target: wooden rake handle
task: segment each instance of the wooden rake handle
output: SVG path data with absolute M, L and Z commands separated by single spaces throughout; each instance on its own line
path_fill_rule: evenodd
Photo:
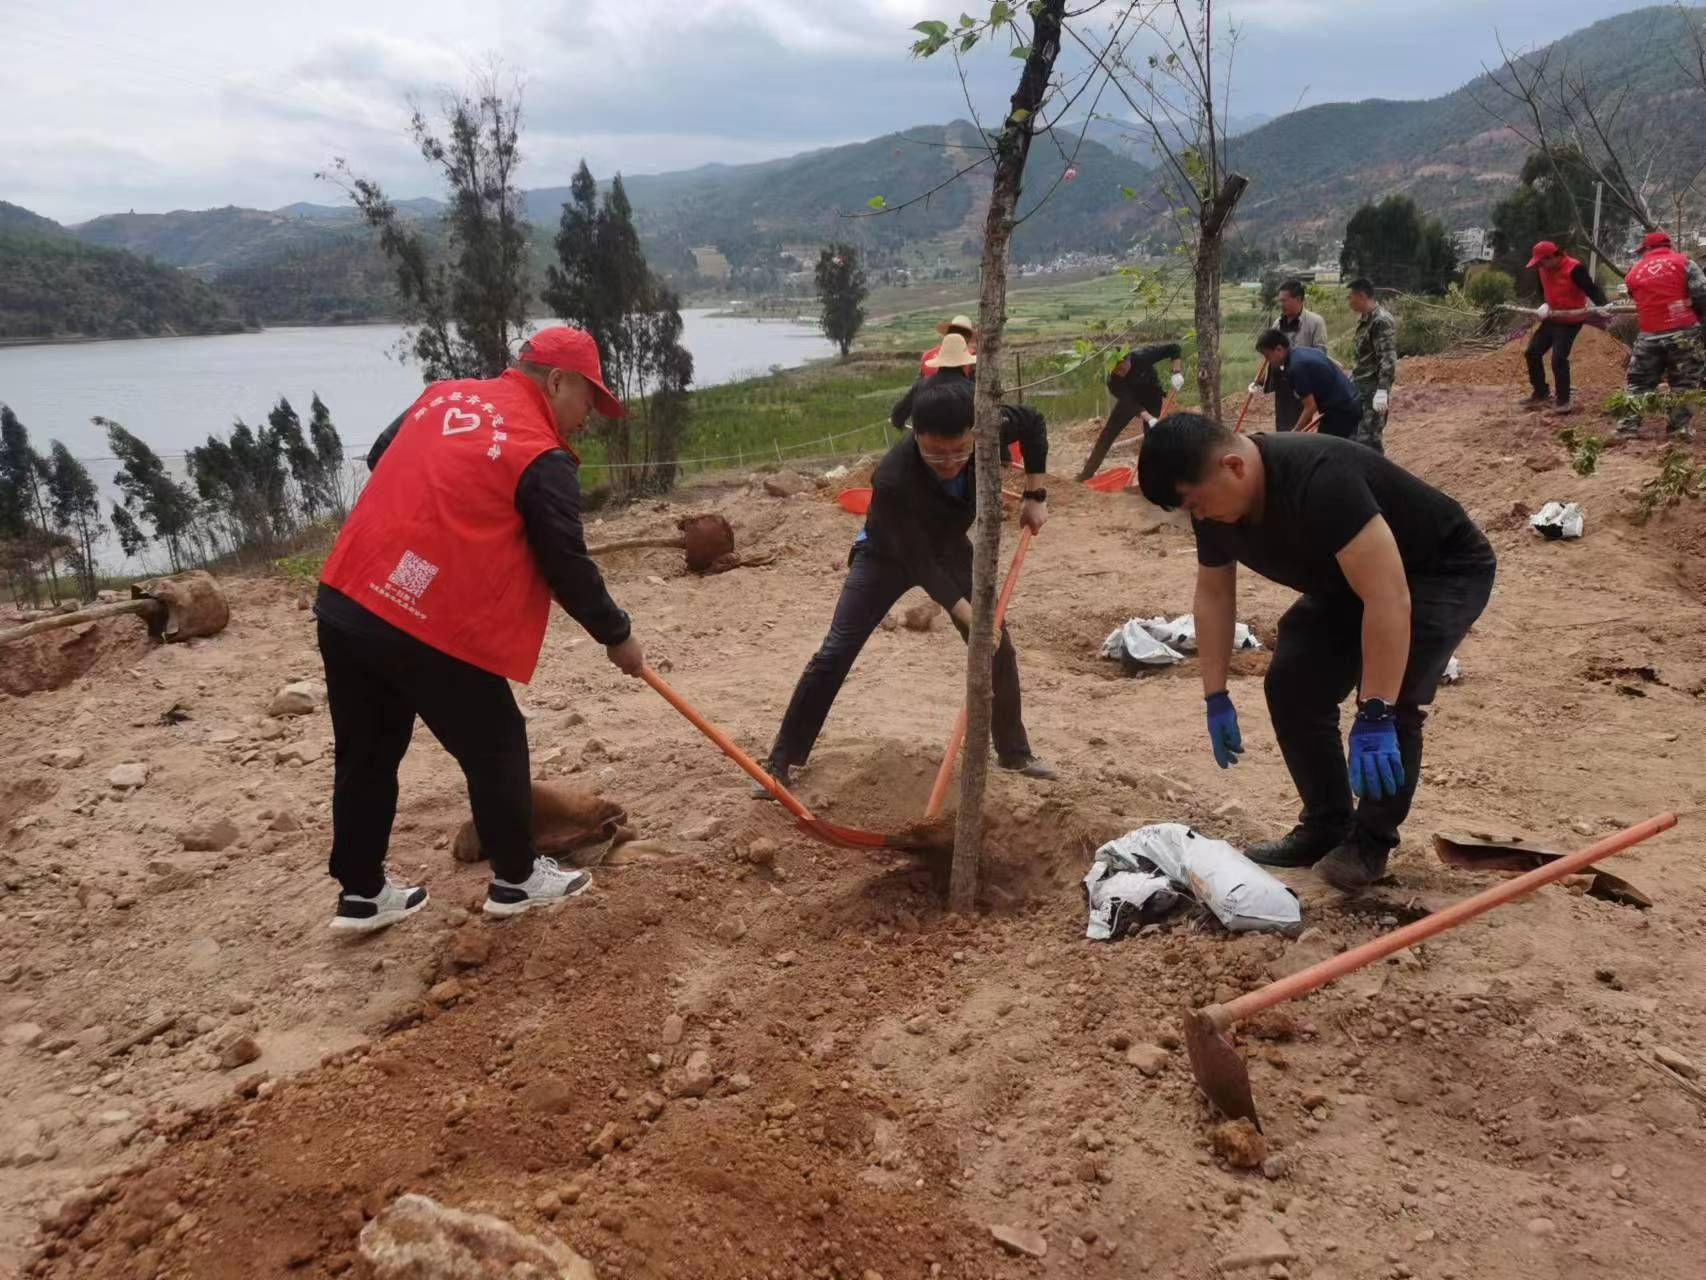
M 1253 398 L 1253 392 L 1247 389 L 1246 396 L 1235 424 L 1235 433 L 1241 433 L 1242 425 Z M 1255 378 L 1255 383 L 1265 387 L 1270 366 L 1264 357 Z
M 945 797 L 967 726 L 967 709 L 963 702 L 947 744 L 944 755 L 925 810 L 925 820 L 931 820 L 937 816 Z M 1020 570 L 1033 534 L 1032 529 L 1026 528 L 1021 530 L 1010 567 L 997 601 L 994 617 L 997 630 L 1001 625 L 1016 587 Z
M 145 616 L 164 615 L 167 607 L 161 602 L 148 597 L 95 606 L 42 619 L 0 632 L 0 647 L 47 631 L 69 627 L 106 618 L 132 614 Z
M 1313 991 L 1360 968 L 1441 933 L 1479 915 L 1575 873 L 1592 864 L 1677 825 L 1677 814 L 1667 812 L 1615 833 L 1587 847 L 1513 879 L 1505 881 L 1414 922 L 1224 1004 L 1211 1006 L 1202 1012 L 1222 1033 L 1231 1025 L 1285 1001 Z

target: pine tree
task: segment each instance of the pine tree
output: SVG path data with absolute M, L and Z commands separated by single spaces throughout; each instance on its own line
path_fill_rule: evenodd
M 613 489 L 622 497 L 667 490 L 675 481 L 676 460 L 686 429 L 689 387 L 693 374 L 692 356 L 681 344 L 680 298 L 648 267 L 620 174 L 600 205 L 596 181 L 583 160 L 571 183 L 571 198 L 563 207 L 556 241 L 558 263 L 548 267 L 543 299 L 557 316 L 588 331 L 598 345 L 604 379 L 628 410 L 628 417 L 600 425 L 612 472 Z
M 285 397 L 280 397 L 278 404 L 269 412 L 268 423 L 279 442 L 296 488 L 297 499 L 304 522 L 311 523 L 330 506 L 325 473 L 317 453 L 304 434 L 300 419 Z
M 111 524 L 120 544 L 121 550 L 127 559 L 137 557 L 145 548 L 149 540 L 132 515 L 123 506 L 114 503 L 111 510 Z
M 346 516 L 350 505 L 350 485 L 346 469 L 343 443 L 326 406 L 316 392 L 312 396 L 309 436 L 325 485 L 324 491 L 329 511 L 340 520 Z
M 12 544 L 7 555 L 10 575 L 15 576 L 33 603 L 37 597 L 38 573 L 45 567 L 50 581 L 50 598 L 56 603 L 59 599 L 56 553 L 61 543 L 53 534 L 46 490 L 49 468 L 31 443 L 28 430 L 9 406 L 0 404 L 0 538 Z
M 421 364 L 424 380 L 497 376 L 510 364 L 512 341 L 524 330 L 530 297 L 527 272 L 529 226 L 522 214 L 522 196 L 515 184 L 521 116 L 520 91 L 503 89 L 494 70 L 481 77 L 473 92 L 452 96 L 445 102 L 443 138 L 419 108 L 413 112 L 409 132 L 424 158 L 439 169 L 448 189 L 444 220 L 451 262 L 435 261 L 420 231 L 402 216 L 376 182 L 355 176 L 341 159 L 322 175 L 342 184 L 366 223 L 378 233 L 381 250 L 394 265 L 406 323 L 412 327 L 403 343 Z
M 1410 197 L 1389 196 L 1378 204 L 1366 203 L 1348 221 L 1341 256 L 1341 269 L 1346 278 L 1365 275 L 1379 285 L 1410 292 L 1444 294 L 1455 271 L 1457 253 L 1440 220 L 1424 216 Z
M 820 326 L 824 334 L 839 345 L 841 355 L 845 357 L 865 320 L 864 301 L 868 292 L 865 273 L 856 246 L 843 242 L 834 242 L 821 249 L 815 273 L 817 291 L 821 306 Z
M 51 443 L 49 489 L 54 524 L 60 533 L 74 537 L 77 545 L 76 561 L 85 599 L 94 597 L 97 576 L 93 550 L 103 531 L 99 489 L 84 466 L 70 452 L 62 442 L 56 440 Z
M 141 532 L 132 516 L 139 514 L 152 527 L 154 540 L 164 543 L 172 571 L 184 569 L 195 536 L 196 502 L 189 492 L 170 476 L 158 455 L 146 444 L 115 421 L 98 416 L 91 421 L 106 430 L 111 449 L 120 462 L 114 481 L 123 496 L 124 519 L 121 524 L 120 508 L 114 507 L 113 523 L 128 556 L 136 554 L 144 543 L 126 542 L 127 531 L 140 538 Z

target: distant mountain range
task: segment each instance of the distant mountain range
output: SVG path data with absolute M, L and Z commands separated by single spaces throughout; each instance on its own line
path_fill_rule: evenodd
M 809 263 L 823 242 L 839 237 L 861 243 L 873 268 L 926 274 L 974 267 L 987 195 L 987 166 L 948 183 L 947 179 L 980 155 L 977 130 L 964 121 L 915 128 L 867 141 L 754 164 L 713 164 L 678 172 L 624 179 L 649 260 L 682 288 L 729 287 L 729 272 L 748 288 L 771 289 Z M 1367 101 L 1313 106 L 1280 117 L 1240 116 L 1230 120 L 1234 164 L 1253 179 L 1235 225 L 1244 244 L 1336 240 L 1358 204 L 1393 193 L 1407 194 L 1452 228 L 1488 224 L 1492 205 L 1514 186 L 1527 146 L 1479 103 L 1498 97 L 1485 75 L 1449 95 L 1423 101 Z M 360 320 L 395 313 L 392 275 L 352 207 L 302 202 L 271 211 L 235 208 L 105 216 L 68 228 L 0 202 L 0 232 L 101 246 L 184 271 L 216 286 L 232 314 L 263 322 Z M 1120 253 L 1155 226 L 1161 210 L 1152 143 L 1131 123 L 1097 118 L 1074 153 L 1071 181 L 1061 148 L 1039 144 L 1032 150 L 1022 211 L 1050 192 L 1046 207 L 1018 227 L 1012 247 L 1016 262 L 1037 262 L 1068 254 Z M 1681 65 L 1665 51 L 1680 47 L 1682 15 L 1665 5 L 1610 17 L 1561 39 L 1555 49 L 1582 78 L 1631 88 L 1630 113 L 1663 114 L 1668 143 L 1662 162 L 1673 172 L 1693 173 L 1706 163 L 1706 122 Z M 555 255 L 551 242 L 568 189 L 558 185 L 525 192 L 539 269 Z M 444 205 L 422 197 L 398 205 L 432 231 Z M 892 212 L 870 217 L 869 200 L 884 196 Z

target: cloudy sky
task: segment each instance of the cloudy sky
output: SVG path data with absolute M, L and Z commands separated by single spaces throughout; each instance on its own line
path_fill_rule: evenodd
M 185 0 L 0 0 L 8 110 L 0 114 L 0 197 L 69 223 L 112 210 L 148 212 L 229 204 L 271 208 L 299 200 L 336 202 L 339 193 L 312 175 L 338 155 L 400 197 L 431 193 L 430 175 L 401 134 L 410 94 L 430 101 L 495 56 L 523 81 L 526 116 L 524 186 L 562 185 L 583 155 L 598 174 L 652 172 L 773 157 L 967 115 L 951 62 L 909 60 L 910 25 L 922 18 L 956 18 L 966 0 L 464 0 L 303 0 L 251 5 Z M 1223 0 L 1219 7 L 1244 26 L 1235 69 L 1233 111 L 1279 114 L 1296 106 L 1370 97 L 1428 97 L 1453 90 L 1495 57 L 1494 26 L 1509 44 L 1537 45 L 1611 14 L 1643 7 L 1642 0 Z M 966 60 L 973 100 L 995 115 L 1011 90 L 1017 62 L 981 49 Z

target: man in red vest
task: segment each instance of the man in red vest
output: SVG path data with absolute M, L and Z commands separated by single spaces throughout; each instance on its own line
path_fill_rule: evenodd
M 626 615 L 611 598 L 583 540 L 576 456 L 569 443 L 594 409 L 608 418 L 625 414 L 602 381 L 598 350 L 590 334 L 554 326 L 524 342 L 517 365 L 496 378 L 434 382 L 382 436 L 367 459 L 374 470 L 325 563 L 315 606 L 335 742 L 331 874 L 342 886 L 331 927 L 359 932 L 384 928 L 422 908 L 427 890 L 390 881 L 383 867 L 398 799 L 397 773 L 418 715 L 464 772 L 475 826 L 493 868 L 484 911 L 504 917 L 582 893 L 591 877 L 535 854 L 531 833 L 531 787 L 526 726 L 507 681 L 529 682 L 537 663 L 553 597 L 599 642 L 624 674 L 637 675 L 645 660 Z
M 1543 240 L 1534 244 L 1528 267 L 1537 269 L 1543 297 L 1539 324 L 1524 351 L 1532 390 L 1521 406 L 1536 409 L 1552 402 L 1546 382 L 1542 359 L 1549 350 L 1556 392 L 1556 409 L 1559 414 L 1572 413 L 1570 352 L 1592 307 L 1605 307 L 1607 299 L 1585 264 L 1563 252 L 1555 242 Z
M 1631 396 L 1654 392 L 1663 380 L 1672 392 L 1699 389 L 1706 378 L 1706 352 L 1702 351 L 1701 317 L 1706 315 L 1706 274 L 1696 262 L 1672 248 L 1668 233 L 1655 229 L 1643 239 L 1643 254 L 1624 279 L 1629 293 L 1637 308 L 1639 331 L 1626 371 L 1626 392 Z M 1683 439 L 1691 438 L 1691 409 L 1685 404 L 1674 404 L 1668 412 L 1668 430 Z M 1633 405 L 1625 414 L 1618 433 L 1625 435 L 1638 435 L 1643 414 Z

